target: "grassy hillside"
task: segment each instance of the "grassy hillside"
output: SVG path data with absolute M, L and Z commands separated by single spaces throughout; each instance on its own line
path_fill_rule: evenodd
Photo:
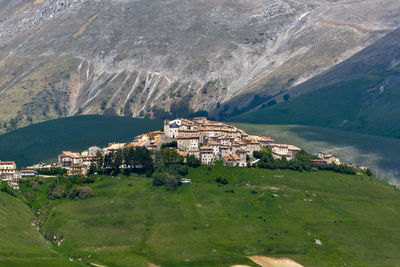
M 98 145 L 103 146 L 110 142 L 125 142 L 132 141 L 135 136 L 148 131 L 160 129 L 162 122 L 156 120 L 136 119 L 123 117 L 101 116 L 78 116 L 54 120 L 29 126 L 0 136 L 0 160 L 12 160 L 16 161 L 19 167 L 50 160 L 55 160 L 58 154 L 63 150 L 82 151 L 92 145 Z
M 190 169 L 188 176 L 194 183 L 180 187 L 177 191 L 168 191 L 163 188 L 153 188 L 149 179 L 141 177 L 97 177 L 95 183 L 87 185 L 94 190 L 94 197 L 84 200 L 61 200 L 49 202 L 43 199 L 49 211 L 47 222 L 43 226 L 46 234 L 63 236 L 64 241 L 58 249 L 60 253 L 73 258 L 83 258 L 88 262 L 110 266 L 146 266 L 151 263 L 163 266 L 229 266 L 235 264 L 244 264 L 255 266 L 245 256 L 260 255 L 290 258 L 306 266 L 393 266 L 399 262 L 398 246 L 400 239 L 398 224 L 400 217 L 400 191 L 376 179 L 359 175 L 349 176 L 326 171 L 307 173 L 288 171 L 272 171 L 261 169 L 214 167 L 203 166 L 198 169 Z M 218 185 L 214 180 L 219 176 L 227 177 L 229 184 L 224 186 Z M 42 184 L 34 194 L 46 193 L 46 184 Z M 315 244 L 315 239 L 321 240 L 322 246 Z M 28 187 L 22 189 L 30 192 Z
M 400 110 L 398 105 L 398 101 L 400 97 L 400 89 L 399 85 L 400 77 L 400 72 L 396 71 L 389 71 L 373 74 L 369 74 L 359 78 L 337 83 L 331 85 L 318 88 L 318 89 L 277 105 L 266 107 L 250 113 L 241 115 L 234 119 L 242 122 L 253 123 L 284 124 L 291 124 L 312 125 L 339 129 L 375 135 L 380 135 L 400 138 Z
M 257 124 L 235 123 L 234 124 L 252 134 L 260 134 L 272 137 L 277 140 L 277 142 L 293 144 L 302 148 L 311 153 L 324 152 L 331 152 L 337 154 L 342 160 L 363 166 L 371 167 L 379 177 L 395 183 L 399 183 L 400 171 L 400 159 L 397 152 L 400 151 L 400 140 L 398 139 L 367 135 L 325 128 L 309 126 L 291 125 L 277 125 Z
M 63 257 L 54 251 L 52 245 L 44 239 L 31 223 L 35 217 L 33 211 L 27 206 L 19 200 L 5 193 L 0 192 L 0 266 L 80 266 L 77 264 L 70 263 L 67 257 Z

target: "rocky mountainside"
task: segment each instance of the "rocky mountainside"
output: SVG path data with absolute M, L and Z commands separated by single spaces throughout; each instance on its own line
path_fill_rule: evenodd
M 0 118 L 2 131 L 44 120 L 78 114 L 113 114 L 142 117 L 162 117 L 172 113 L 182 115 L 201 110 L 209 111 L 216 116 L 226 116 L 238 110 L 245 110 L 284 92 L 325 71 L 345 60 L 399 26 L 400 22 L 400 2 L 396 0 L 269 0 L 227 1 L 203 0 L 199 1 L 155 0 L 0 0 Z
M 314 125 L 378 135 L 400 138 L 400 27 L 343 62 L 335 66 L 328 71 L 290 89 L 286 94 L 291 97 L 284 99 L 280 96 L 245 113 L 233 119 L 246 122 L 261 123 Z

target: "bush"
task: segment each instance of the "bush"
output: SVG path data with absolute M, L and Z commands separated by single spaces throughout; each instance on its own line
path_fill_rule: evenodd
M 154 173 L 153 176 L 153 183 L 152 181 L 153 186 L 163 186 L 163 185 L 168 189 L 173 190 L 177 188 L 177 187 L 181 185 L 180 180 L 180 178 L 174 175 L 164 172 L 160 173 Z
M 12 189 L 5 183 L 1 183 L 1 186 L 0 191 L 8 194 L 15 197 L 16 195 L 13 189 Z
M 228 182 L 227 178 L 220 176 L 218 177 L 217 177 L 215 181 L 219 184 L 227 185 L 228 183 Z
M 369 169 L 367 169 L 366 172 L 367 175 L 371 177 L 372 176 L 374 175 L 372 171 Z
M 182 176 L 186 176 L 188 173 L 188 167 L 186 166 L 178 166 L 177 169 L 178 174 Z
M 170 190 L 174 190 L 180 185 L 181 185 L 180 179 L 178 177 L 168 174 L 164 177 L 164 183 L 166 188 Z
M 152 179 L 153 177 L 153 181 L 152 182 L 153 186 L 162 186 L 164 185 L 164 181 L 163 174 L 159 173 L 154 173 Z
M 38 183 L 35 181 L 31 181 L 30 184 L 30 188 L 31 186 L 32 190 L 37 191 L 39 188 Z
M 91 188 L 87 187 L 76 187 L 78 188 L 74 188 L 69 192 L 68 197 L 71 199 L 85 199 L 90 197 L 93 196 L 93 192 Z

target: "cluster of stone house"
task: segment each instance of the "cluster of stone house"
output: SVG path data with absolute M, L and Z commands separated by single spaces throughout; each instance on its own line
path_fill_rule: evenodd
M 339 157 L 333 154 L 329 153 L 318 152 L 318 159 L 313 160 L 313 162 L 324 164 L 333 164 L 340 165 L 341 163 Z
M 219 159 L 227 166 L 237 166 L 244 167 L 248 165 L 253 155 L 254 151 L 260 151 L 263 147 L 267 147 L 271 150 L 273 158 L 278 159 L 286 158 L 288 160 L 293 160 L 301 148 L 288 144 L 276 144 L 274 140 L 264 136 L 250 135 L 237 127 L 220 122 L 212 121 L 204 117 L 198 117 L 190 120 L 186 119 L 165 120 L 163 131 L 155 131 L 136 136 L 132 142 L 126 143 L 109 143 L 107 147 L 103 148 L 94 145 L 81 153 L 68 151 L 64 151 L 58 157 L 58 167 L 67 169 L 70 176 L 86 176 L 90 165 L 97 161 L 99 155 L 105 156 L 116 151 L 132 147 L 144 147 L 150 150 L 157 150 L 161 149 L 162 144 L 176 142 L 177 146 L 177 152 L 184 157 L 189 156 L 193 156 L 199 159 L 203 165 L 212 164 Z M 329 154 L 319 153 L 319 162 L 327 164 L 333 163 L 340 164 L 340 160 L 336 156 Z
M 14 189 L 19 189 L 19 182 L 21 178 L 33 177 L 37 175 L 36 171 L 32 169 L 26 169 L 18 170 L 17 167 L 16 163 L 13 161 L 0 161 L 0 181 L 7 181 L 9 186 L 13 188 Z
M 58 157 L 58 166 L 68 170 L 68 175 L 74 176 L 79 175 L 86 175 L 89 167 L 93 162 L 97 160 L 99 153 L 104 156 L 114 152 L 118 150 L 133 147 L 144 147 L 150 150 L 159 150 L 164 143 L 177 142 L 177 150 L 179 154 L 185 157 L 191 155 L 201 160 L 201 164 L 212 164 L 217 160 L 222 160 L 226 166 L 248 166 L 248 158 L 253 156 L 253 152 L 261 150 L 264 147 L 271 147 L 275 158 L 282 158 L 293 159 L 295 155 L 300 149 L 290 145 L 284 145 L 276 144 L 273 139 L 263 136 L 249 135 L 244 131 L 234 126 L 219 122 L 211 121 L 204 117 L 190 119 L 186 119 L 164 120 L 164 131 L 155 131 L 143 134 L 135 137 L 133 142 L 127 143 L 110 143 L 107 147 L 103 148 L 96 146 L 89 147 L 88 150 L 81 153 L 68 151 L 64 151 Z
M 58 167 L 63 168 L 68 170 L 68 176 L 86 176 L 89 168 L 92 164 L 98 160 L 98 153 L 103 154 L 104 149 L 97 146 L 91 146 L 86 150 L 80 153 L 79 152 L 63 151 L 58 157 Z
M 107 147 L 92 146 L 82 152 L 63 151 L 58 157 L 58 164 L 38 164 L 21 171 L 17 170 L 15 162 L 11 161 L 0 161 L 0 180 L 13 181 L 17 183 L 19 178 L 37 176 L 35 169 L 58 167 L 67 169 L 69 176 L 86 176 L 91 165 L 95 163 L 99 159 L 99 155 L 106 156 L 119 150 L 134 147 L 144 147 L 150 150 L 157 150 L 161 149 L 162 144 L 176 142 L 177 152 L 184 157 L 189 156 L 193 156 L 199 159 L 203 165 L 212 164 L 218 160 L 223 161 L 224 165 L 244 167 L 256 161 L 251 161 L 254 151 L 258 151 L 267 146 L 271 150 L 273 158 L 278 159 L 286 158 L 288 160 L 293 160 L 300 149 L 295 146 L 287 144 L 276 144 L 274 140 L 264 136 L 250 135 L 237 127 L 220 122 L 211 121 L 204 117 L 198 117 L 190 120 L 186 119 L 165 120 L 163 131 L 155 131 L 136 136 L 132 142 L 126 143 L 109 143 Z M 340 159 L 335 155 L 320 152 L 314 162 L 325 164 L 340 164 Z
M 182 155 L 192 155 L 201 160 L 202 164 L 211 164 L 217 160 L 222 160 L 226 166 L 248 166 L 248 158 L 253 156 L 253 152 L 261 150 L 264 147 L 269 147 L 272 151 L 274 158 L 280 159 L 285 157 L 289 160 L 294 159 L 296 153 L 301 150 L 293 145 L 275 144 L 274 140 L 265 136 L 249 135 L 244 131 L 234 126 L 219 122 L 211 121 L 204 117 L 189 119 L 176 119 L 171 121 L 167 120 L 164 121 L 163 141 L 166 142 L 176 141 L 178 149 Z

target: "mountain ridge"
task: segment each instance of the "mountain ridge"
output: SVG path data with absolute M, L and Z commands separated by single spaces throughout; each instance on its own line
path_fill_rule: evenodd
M 227 104 L 226 112 L 231 114 L 236 104 L 241 108 L 247 106 L 256 94 L 265 99 L 284 91 L 328 69 L 351 56 L 398 26 L 399 2 L 386 0 L 361 2 L 343 0 L 338 2 L 324 1 L 277 0 L 267 2 L 260 0 L 241 2 L 229 1 L 221 3 L 210 1 L 195 2 L 167 1 L 91 1 L 83 0 L 45 1 L 19 0 L 10 2 L 2 0 L 0 4 L 0 108 L 2 132 L 36 122 L 72 115 L 109 113 L 137 117 L 161 117 L 178 109 L 184 113 L 202 110 L 213 111 Z

